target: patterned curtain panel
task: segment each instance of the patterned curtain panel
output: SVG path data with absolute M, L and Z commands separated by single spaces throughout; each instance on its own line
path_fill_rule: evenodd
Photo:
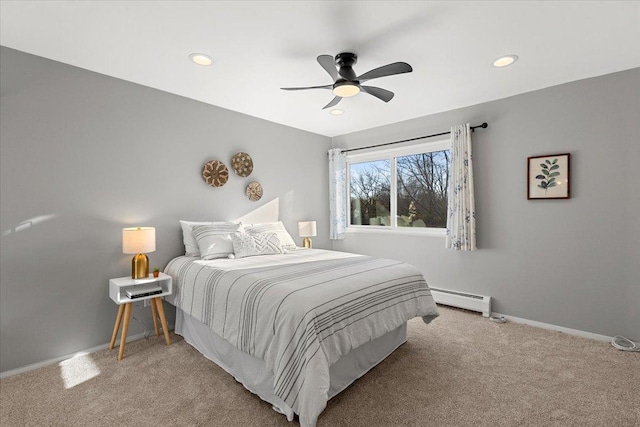
M 334 148 L 329 150 L 329 171 L 330 187 L 329 191 L 330 203 L 330 239 L 335 240 L 341 240 L 345 238 L 347 215 L 346 184 L 346 158 L 341 148 Z
M 474 191 L 472 161 L 471 132 L 469 124 L 452 126 L 451 131 L 451 153 L 450 174 L 448 192 L 448 211 L 446 235 L 446 248 L 468 251 L 476 250 L 476 237 Z

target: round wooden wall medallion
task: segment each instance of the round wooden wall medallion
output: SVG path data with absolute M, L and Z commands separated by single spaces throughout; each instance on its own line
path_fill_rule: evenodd
M 207 183 L 209 185 L 213 187 L 220 187 L 224 185 L 228 180 L 229 176 L 229 172 L 226 166 L 221 162 L 217 160 L 212 160 L 205 164 L 202 174 L 204 179 Z
M 263 190 L 261 185 L 258 182 L 254 181 L 247 186 L 246 191 L 246 195 L 249 199 L 251 201 L 257 201 L 261 198 L 263 194 Z
M 253 167 L 253 162 L 251 156 L 243 152 L 241 152 L 234 155 L 231 160 L 231 165 L 236 174 L 242 177 L 247 177 L 252 173 Z

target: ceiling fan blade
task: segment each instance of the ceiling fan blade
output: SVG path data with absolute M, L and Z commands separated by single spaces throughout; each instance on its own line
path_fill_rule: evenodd
M 338 75 L 335 64 L 334 59 L 331 55 L 319 55 L 317 58 L 318 63 L 329 73 L 332 78 L 334 82 L 338 79 Z
M 394 96 L 393 92 L 378 87 L 366 86 L 360 86 L 361 91 L 362 91 L 380 99 L 385 102 L 389 102 Z
M 356 79 L 362 83 L 362 82 L 373 79 L 397 74 L 407 73 L 413 71 L 412 67 L 408 64 L 404 62 L 396 62 L 391 64 L 390 64 L 376 68 L 365 73 L 358 77 Z
M 333 98 L 333 100 L 328 103 L 323 109 L 326 109 L 336 105 L 337 104 L 341 101 L 342 97 L 337 96 Z
M 298 90 L 317 89 L 332 89 L 333 87 L 333 85 L 323 85 L 321 86 L 302 87 L 284 88 L 280 88 L 283 90 L 293 91 Z

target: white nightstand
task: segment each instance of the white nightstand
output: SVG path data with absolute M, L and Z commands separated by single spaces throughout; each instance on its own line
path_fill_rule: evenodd
M 118 331 L 124 315 L 124 319 L 118 356 L 118 361 L 122 360 L 124 353 L 125 346 L 131 311 L 132 303 L 138 301 L 150 300 L 151 304 L 153 319 L 156 335 L 160 335 L 158 324 L 158 316 L 160 319 L 163 330 L 166 344 L 170 345 L 169 334 L 163 307 L 162 297 L 173 294 L 172 277 L 160 272 L 159 277 L 155 278 L 151 275 L 147 278 L 143 279 L 133 279 L 129 277 L 116 278 L 109 281 L 109 296 L 115 303 L 119 305 L 119 308 L 109 348 L 114 349 Z M 132 290 L 141 285 L 149 285 L 152 284 L 158 284 L 161 288 L 161 293 L 133 298 L 129 298 L 127 294 L 127 290 Z

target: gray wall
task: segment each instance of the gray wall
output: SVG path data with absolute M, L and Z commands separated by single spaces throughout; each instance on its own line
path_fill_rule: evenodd
M 156 226 L 157 251 L 149 255 L 151 266 L 163 267 L 171 258 L 184 252 L 178 220 L 232 220 L 276 200 L 282 220 L 298 243 L 297 220 L 317 219 L 319 235 L 314 241 L 314 247 L 328 247 L 328 195 L 326 153 L 331 143 L 330 139 L 30 55 L 2 47 L 0 54 L 1 249 L 0 290 L 0 372 L 107 343 L 109 339 L 118 307 L 108 298 L 108 279 L 129 275 L 131 255 L 121 254 L 121 228 L 134 225 Z M 241 178 L 232 173 L 228 183 L 222 188 L 209 188 L 201 177 L 202 165 L 213 158 L 226 162 L 238 151 L 246 151 L 254 158 L 255 170 L 249 178 Z M 244 195 L 244 188 L 254 178 L 264 186 L 264 197 L 258 202 L 250 202 Z M 132 314 L 151 328 L 150 308 L 135 307 Z M 143 327 L 132 320 L 130 335 L 142 332 Z M 169 317 L 173 321 L 171 306 L 166 305 Z
M 462 253 L 444 249 L 444 238 L 373 234 L 348 234 L 346 240 L 333 243 L 333 249 L 398 259 L 419 266 L 431 286 L 494 296 L 494 311 L 527 319 L 609 336 L 619 334 L 640 341 L 640 68 L 627 71 L 570 83 L 496 101 L 424 117 L 334 138 L 333 146 L 349 148 L 409 138 L 448 130 L 452 124 L 489 122 L 489 128 L 473 133 L 473 146 L 477 220 L 478 251 Z M 571 200 L 526 200 L 527 156 L 571 152 Z
M 151 265 L 161 267 L 183 250 L 178 219 L 231 220 L 276 202 L 283 220 L 297 242 L 296 221 L 316 218 L 319 231 L 313 247 L 329 248 L 326 151 L 332 142 L 326 138 L 1 47 L 0 68 L 0 372 L 107 343 L 118 307 L 108 298 L 108 278 L 129 275 L 131 255 L 121 254 L 121 227 L 136 225 L 156 226 L 158 251 L 149 254 Z M 488 121 L 491 127 L 474 133 L 474 149 L 479 251 L 468 254 L 444 250 L 444 238 L 349 234 L 347 240 L 333 244 L 334 249 L 401 259 L 420 267 L 431 285 L 494 296 L 496 312 L 606 335 L 622 334 L 640 341 L 640 221 L 640 144 L 640 70 L 636 69 L 335 138 L 334 146 L 353 147 L 439 132 L 455 123 Z M 526 156 L 570 151 L 572 155 L 572 200 L 526 201 Z M 251 178 L 232 176 L 224 188 L 209 188 L 200 177 L 203 164 L 212 158 L 227 161 L 237 151 L 248 151 L 256 162 Z M 264 184 L 263 200 L 252 204 L 244 196 L 244 187 L 253 178 Z M 137 307 L 132 314 L 151 328 L 149 309 Z M 130 335 L 143 331 L 141 324 L 133 321 Z M 171 323 L 173 312 L 166 305 Z

